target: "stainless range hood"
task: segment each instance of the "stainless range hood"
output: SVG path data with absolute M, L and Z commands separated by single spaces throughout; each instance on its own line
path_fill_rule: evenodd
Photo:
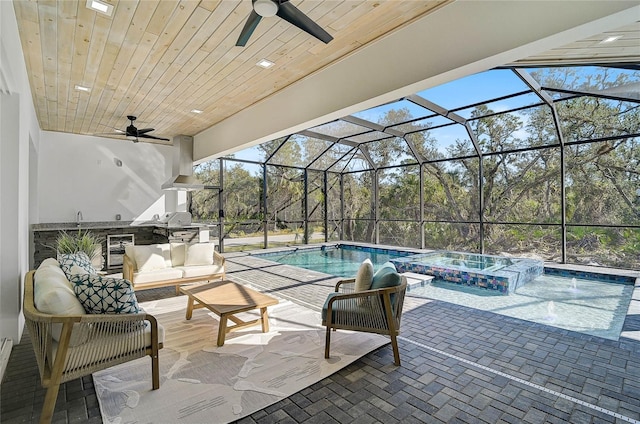
M 164 190 L 184 190 L 188 191 L 201 190 L 205 188 L 204 184 L 194 176 L 180 175 L 174 175 L 169 180 L 162 184 L 161 188 Z
M 190 191 L 206 189 L 216 189 L 219 187 L 205 185 L 193 175 L 193 137 L 182 135 L 178 135 L 173 138 L 173 151 L 172 174 L 171 178 L 161 185 L 162 190 L 181 190 Z

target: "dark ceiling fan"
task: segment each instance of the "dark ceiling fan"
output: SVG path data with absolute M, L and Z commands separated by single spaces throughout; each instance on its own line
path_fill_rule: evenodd
M 144 138 L 157 140 L 170 141 L 170 140 L 166 138 L 158 137 L 148 134 L 149 132 L 154 131 L 154 128 L 149 128 L 139 129 L 134 126 L 134 122 L 138 117 L 131 115 L 126 116 L 130 121 L 130 125 L 126 127 L 125 131 L 115 128 L 116 133 L 108 133 L 114 135 L 124 135 L 135 143 L 139 142 L 138 138 Z
M 253 9 L 247 20 L 237 41 L 235 46 L 245 46 L 260 21 L 263 17 L 270 17 L 276 15 L 327 44 L 334 38 L 307 16 L 287 0 L 252 0 Z

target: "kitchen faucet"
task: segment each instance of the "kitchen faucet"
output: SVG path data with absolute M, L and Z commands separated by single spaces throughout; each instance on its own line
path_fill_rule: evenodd
M 79 227 L 82 220 L 83 220 L 83 216 L 81 211 L 78 211 L 77 214 L 77 226 Z

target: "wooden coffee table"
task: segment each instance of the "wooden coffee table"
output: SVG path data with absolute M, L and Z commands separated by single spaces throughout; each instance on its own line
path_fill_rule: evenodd
M 189 297 L 186 312 L 186 319 L 191 320 L 193 309 L 206 308 L 220 317 L 220 321 L 217 342 L 218 347 L 224 345 L 226 334 L 244 327 L 255 325 L 260 322 L 264 333 L 269 332 L 269 325 L 267 311 L 267 307 L 278 304 L 278 299 L 261 293 L 229 280 L 225 280 L 206 284 L 180 287 L 180 291 Z M 244 321 L 234 315 L 236 314 L 260 308 L 260 318 L 252 321 Z M 227 320 L 232 320 L 235 325 L 227 326 Z

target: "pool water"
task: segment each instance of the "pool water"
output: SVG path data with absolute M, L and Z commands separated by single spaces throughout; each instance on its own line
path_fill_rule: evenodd
M 404 252 L 389 251 L 385 249 L 376 249 L 364 250 L 349 248 L 349 246 L 342 246 L 338 247 L 330 246 L 313 249 L 304 249 L 273 253 L 261 254 L 254 255 L 260 257 L 280 263 L 285 264 L 342 277 L 355 277 L 359 267 L 364 260 L 368 258 L 372 261 L 375 270 L 389 260 L 408 254 Z
M 551 275 L 540 276 L 515 290 L 507 296 L 497 295 L 481 288 L 463 285 L 456 285 L 437 279 L 420 287 L 411 288 L 410 294 L 448 302 L 477 309 L 547 325 L 613 340 L 618 340 L 622 329 L 633 291 L 633 285 Z

